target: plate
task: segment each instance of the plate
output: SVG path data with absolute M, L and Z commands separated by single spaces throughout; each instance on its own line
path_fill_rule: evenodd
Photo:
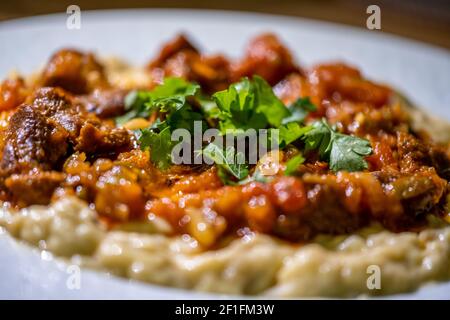
M 35 71 L 48 59 L 51 53 L 62 47 L 72 47 L 91 50 L 103 56 L 119 56 L 136 65 L 143 65 L 156 53 L 161 44 L 179 32 L 186 32 L 202 50 L 209 53 L 223 52 L 232 57 L 240 56 L 248 40 L 256 34 L 269 31 L 276 33 L 291 50 L 300 65 L 309 65 L 320 62 L 344 61 L 359 68 L 367 78 L 390 85 L 404 93 L 414 104 L 442 118 L 450 119 L 450 51 L 378 32 L 310 20 L 269 15 L 201 10 L 140 9 L 135 10 L 81 11 L 81 29 L 66 29 L 67 14 L 59 14 L 0 22 L 0 75 L 3 80 L 12 69 L 25 74 Z M 167 288 L 121 279 L 91 270 L 81 270 L 79 287 L 70 285 L 74 270 L 45 252 L 41 253 L 15 241 L 4 232 L 0 232 L 0 299 L 203 299 L 230 298 L 230 296 L 202 293 Z M 421 299 L 427 298 L 450 299 L 450 283 L 428 284 L 414 293 L 391 296 L 384 298 Z

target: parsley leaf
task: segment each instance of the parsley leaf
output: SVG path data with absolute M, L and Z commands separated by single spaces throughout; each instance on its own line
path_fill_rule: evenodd
M 330 167 L 334 172 L 341 171 L 359 171 L 367 169 L 368 165 L 364 158 L 372 153 L 372 149 L 369 141 L 353 136 L 343 134 L 336 131 L 329 126 L 324 119 L 321 121 L 316 122 L 312 125 L 312 129 L 303 136 L 305 143 L 306 151 L 314 150 L 318 150 L 320 157 L 329 163 Z
M 125 109 L 128 111 L 123 115 L 116 118 L 116 122 L 118 125 L 122 125 L 131 119 L 139 117 L 146 118 L 154 111 L 167 112 L 173 112 L 180 109 L 185 105 L 187 97 L 194 96 L 200 88 L 199 85 L 187 82 L 180 78 L 165 78 L 164 83 L 156 87 L 150 91 L 133 91 L 128 94 L 125 99 Z
M 304 163 L 305 159 L 301 154 L 298 154 L 287 161 L 285 170 L 284 175 L 288 176 L 295 175 L 295 171 L 296 172 L 298 167 L 303 163 Z
M 325 157 L 326 154 L 330 145 L 331 134 L 332 130 L 324 120 L 318 121 L 312 124 L 311 129 L 304 137 L 305 145 L 305 151 L 318 150 L 320 155 Z
M 153 129 L 147 129 L 141 130 L 141 135 L 139 139 L 141 148 L 145 150 L 150 148 L 150 156 L 151 160 L 158 168 L 162 169 L 166 169 L 170 166 L 171 162 L 171 153 L 174 143 L 171 139 L 171 133 L 170 128 L 166 126 L 165 128 L 158 132 Z
M 125 98 L 124 104 L 127 111 L 124 115 L 118 116 L 115 120 L 117 125 L 122 125 L 134 118 L 146 118 L 150 116 L 150 112 L 145 105 L 145 101 L 147 100 L 147 93 L 144 91 L 130 91 Z
M 331 149 L 330 160 L 330 167 L 334 172 L 343 170 L 350 171 L 359 171 L 367 169 L 368 165 L 364 158 L 372 153 L 372 150 L 369 141 L 357 137 L 340 134 L 336 134 L 333 139 L 333 145 Z
M 275 95 L 271 86 L 262 78 L 258 76 L 254 76 L 252 84 L 254 89 L 257 107 L 256 107 L 258 111 L 264 114 L 268 122 L 272 126 L 277 127 L 281 125 L 284 118 L 289 116 L 290 113 L 285 106 L 281 100 Z
M 240 82 L 232 84 L 227 90 L 220 91 L 214 94 L 213 97 L 220 112 L 218 115 L 219 121 L 219 127 L 224 134 L 228 130 L 235 132 L 252 128 L 257 130 L 258 129 L 266 128 L 269 124 L 276 127 L 281 125 L 282 119 L 289 116 L 290 112 L 278 98 L 274 94 L 271 87 L 265 80 L 258 76 L 254 76 L 252 82 L 247 78 L 242 79 Z
M 194 130 L 194 121 L 202 121 L 202 128 L 204 131 L 207 127 L 202 114 L 198 112 L 192 110 L 192 108 L 188 105 L 186 105 L 171 114 L 166 119 L 167 124 L 169 125 L 172 130 L 180 128 L 186 129 L 193 133 Z
M 237 152 L 233 146 L 228 146 L 225 150 L 213 143 L 211 143 L 203 149 L 202 153 L 209 158 L 214 161 L 217 166 L 219 170 L 219 176 L 224 184 L 234 184 L 233 180 L 229 177 L 230 175 L 238 180 L 242 180 L 248 176 L 249 172 L 248 164 L 245 163 L 245 155 L 241 152 Z
M 283 125 L 278 128 L 279 132 L 279 144 L 281 148 L 283 148 L 302 137 L 308 132 L 311 130 L 311 126 L 301 126 L 299 123 L 295 122 L 291 122 L 284 125 Z
M 309 113 L 312 112 L 317 111 L 317 107 L 312 103 L 309 97 L 303 97 L 305 98 L 300 98 L 298 99 L 288 107 L 288 108 L 291 113 L 291 115 L 282 119 L 282 124 L 286 124 L 290 122 L 303 122 Z
M 160 169 L 167 169 L 171 163 L 171 153 L 175 142 L 171 141 L 171 134 L 173 130 L 180 128 L 186 129 L 192 132 L 195 120 L 203 121 L 203 115 L 193 110 L 187 99 L 194 96 L 198 91 L 200 87 L 196 84 L 189 83 L 180 78 L 166 78 L 163 84 L 150 91 L 139 91 L 130 93 L 126 98 L 126 106 L 129 111 L 123 116 L 117 119 L 117 123 L 123 123 L 135 117 L 148 117 L 152 112 L 157 112 L 163 115 L 163 121 L 160 117 L 148 128 L 140 131 L 140 135 L 138 140 L 142 149 L 150 149 L 150 156 L 153 163 Z
M 200 88 L 200 86 L 186 81 L 180 78 L 165 78 L 164 83 L 153 90 L 148 92 L 148 96 L 149 100 L 144 104 L 151 110 L 157 110 L 161 112 L 172 112 L 176 111 L 180 109 L 185 105 L 187 97 L 191 97 L 195 95 Z
M 286 163 L 286 168 L 284 171 L 284 175 L 287 176 L 293 176 L 297 170 L 297 169 L 305 160 L 301 154 L 299 154 L 289 159 Z

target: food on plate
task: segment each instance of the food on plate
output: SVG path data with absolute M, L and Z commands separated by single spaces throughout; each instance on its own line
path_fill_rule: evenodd
M 124 277 L 167 286 L 222 293 L 280 296 L 284 297 L 380 295 L 411 291 L 427 282 L 450 280 L 450 126 L 413 107 L 391 87 L 368 80 L 356 67 L 341 63 L 320 64 L 310 67 L 300 66 L 292 54 L 274 34 L 262 34 L 250 41 L 243 58 L 231 59 L 223 55 L 204 55 L 182 34 L 165 44 L 157 55 L 142 68 L 132 67 L 114 59 L 102 60 L 94 54 L 71 49 L 63 49 L 53 54 L 40 73 L 27 78 L 16 76 L 4 80 L 0 87 L 0 199 L 3 204 L 0 214 L 0 223 L 12 236 L 62 257 Z M 368 284 L 374 266 L 378 268 L 381 286 L 374 288 Z M 248 143 L 249 133 L 256 132 L 258 140 Z M 231 136 L 232 142 L 224 146 L 218 141 Z

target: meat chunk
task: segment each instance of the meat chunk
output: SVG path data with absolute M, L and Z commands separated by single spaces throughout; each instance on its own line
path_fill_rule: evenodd
M 54 169 L 70 147 L 92 154 L 97 153 L 102 154 L 115 155 L 123 151 L 129 151 L 132 146 L 131 135 L 125 129 L 116 129 L 100 122 L 96 117 L 87 113 L 81 106 L 74 104 L 73 97 L 60 88 L 39 88 L 30 99 L 31 105 L 22 106 L 11 118 L 7 131 L 1 164 L 1 168 L 10 172 L 24 172 L 29 168 L 37 167 L 46 170 Z
M 103 155 L 108 154 L 117 154 L 123 151 L 128 151 L 132 146 L 131 137 L 127 130 L 121 129 L 115 129 L 107 124 L 103 124 L 95 115 L 87 112 L 85 108 L 94 107 L 79 99 L 77 99 L 60 88 L 47 87 L 38 89 L 32 96 L 30 100 L 33 108 L 39 112 L 42 116 L 61 128 L 68 136 L 68 140 L 70 144 L 74 149 L 91 154 L 98 153 Z M 120 105 L 125 94 L 123 91 L 110 91 L 105 95 L 98 94 L 95 99 L 104 104 L 101 106 L 106 108 L 111 106 L 114 108 L 113 104 Z
M 177 77 L 181 77 L 198 83 L 202 85 L 202 89 L 209 93 L 225 89 L 230 84 L 230 63 L 224 56 L 220 55 L 204 56 L 182 35 L 180 35 L 164 46 L 158 56 L 148 64 L 153 79 L 155 83 L 161 83 L 164 77 L 170 76 Z
M 95 58 L 93 54 L 89 53 L 83 53 L 79 51 L 68 49 L 64 49 L 55 53 L 47 64 L 42 74 L 42 86 L 51 86 L 60 87 L 70 92 L 77 94 L 83 94 L 91 92 L 95 88 L 107 86 L 107 81 L 102 66 Z
M 308 197 L 310 206 L 300 221 L 300 230 L 308 228 L 309 232 L 306 233 L 307 237 L 313 235 L 320 233 L 339 234 L 351 232 L 366 224 L 367 220 L 367 216 L 358 212 L 352 214 L 345 206 L 342 200 L 343 198 L 339 189 L 334 186 L 323 184 L 315 184 L 310 190 Z
M 292 73 L 275 85 L 274 91 L 283 102 L 288 105 L 294 102 L 301 97 L 308 97 L 319 109 L 311 115 L 315 117 L 326 117 L 332 123 L 340 122 L 343 126 L 353 129 L 356 116 L 364 115 L 363 119 L 359 119 L 359 127 L 364 127 L 363 130 L 376 132 L 380 129 L 388 131 L 395 131 L 399 125 L 407 123 L 403 110 L 397 106 L 388 105 L 391 95 L 391 90 L 381 85 L 366 80 L 357 69 L 341 63 L 335 64 L 316 65 L 305 75 L 298 73 Z
M 450 156 L 446 153 L 445 149 L 439 146 L 433 146 L 427 151 L 429 152 L 429 156 L 433 165 L 436 169 L 437 172 L 439 176 L 447 180 L 448 181 L 450 181 Z
M 45 117 L 52 120 L 63 128 L 68 132 L 69 136 L 72 141 L 77 137 L 82 126 L 85 121 L 85 115 L 81 106 L 75 104 L 72 96 L 60 88 L 49 87 L 45 87 L 36 90 L 30 99 L 32 107 L 36 109 Z
M 85 107 L 87 111 L 95 113 L 98 117 L 102 119 L 115 117 L 121 115 L 125 112 L 125 106 L 124 102 L 125 98 L 129 91 L 120 89 L 107 89 L 105 90 L 94 90 L 91 94 L 87 96 L 79 97 L 78 99 Z
M 397 144 L 399 159 L 400 169 L 405 172 L 413 172 L 422 169 L 422 167 L 433 167 L 440 176 L 445 179 L 450 180 L 450 160 L 444 148 L 441 147 L 432 143 L 420 140 L 411 134 L 401 132 L 397 132 Z
M 380 107 L 387 103 L 391 95 L 391 90 L 386 87 L 371 82 L 363 78 L 361 74 L 357 69 L 341 63 L 329 64 L 317 65 L 309 71 L 308 76 L 311 87 L 311 95 L 317 96 L 320 101 L 324 99 L 331 99 L 338 102 L 345 99 L 356 102 L 366 102 L 376 107 Z
M 64 90 L 60 88 L 54 87 L 44 87 L 42 88 L 38 88 L 30 97 L 28 101 L 46 117 L 50 117 L 54 116 L 58 113 L 65 112 L 72 109 L 73 97 L 69 93 Z
M 120 128 L 113 128 L 106 126 L 99 126 L 94 123 L 86 123 L 81 130 L 75 148 L 77 151 L 86 152 L 87 154 L 106 155 L 117 155 L 122 152 L 130 151 L 133 146 L 133 141 L 131 136 L 127 130 Z
M 67 132 L 47 119 L 34 108 L 28 105 L 22 105 L 11 117 L 7 130 L 5 140 L 5 144 L 0 164 L 1 169 L 10 173 L 14 173 L 25 172 L 33 168 L 41 168 L 45 170 L 49 170 L 57 164 L 66 153 L 68 147 L 67 142 Z
M 448 179 L 450 161 L 444 151 L 437 146 L 419 140 L 412 135 L 404 132 L 397 132 L 397 148 L 399 167 L 403 175 L 392 183 L 394 189 L 406 208 L 407 212 L 416 214 L 429 211 L 440 203 L 447 187 L 448 182 L 443 179 Z
M 175 55 L 165 63 L 161 74 L 160 69 L 152 70 L 158 79 L 158 74 L 166 76 L 180 77 L 199 83 L 206 92 L 211 93 L 227 88 L 230 82 L 229 76 L 230 70 L 229 62 L 222 56 L 201 56 L 194 52 L 188 51 L 190 52 L 181 52 Z M 161 82 L 162 78 L 157 81 Z
M 184 34 L 180 34 L 172 40 L 164 45 L 160 52 L 158 56 L 148 64 L 148 68 L 150 69 L 163 67 L 164 63 L 169 59 L 180 52 L 189 52 L 198 53 L 198 51 L 187 39 Z
M 246 51 L 246 56 L 232 67 L 232 82 L 236 81 L 245 76 L 251 76 L 255 74 L 259 75 L 267 80 L 272 85 L 274 85 L 291 73 L 299 70 L 299 68 L 295 66 L 293 59 L 289 51 L 280 41 L 275 35 L 269 33 L 261 35 L 252 40 Z
M 364 188 L 355 177 L 355 181 L 349 181 L 350 177 L 341 180 L 331 175 L 317 175 L 314 174 L 306 176 L 303 182 L 306 193 L 305 197 L 303 201 L 305 204 L 289 214 L 289 211 L 281 210 L 284 214 L 278 218 L 274 233 L 284 238 L 294 240 L 306 240 L 320 233 L 339 234 L 351 232 L 363 226 L 367 223 L 369 210 L 363 210 L 363 205 L 361 201 Z M 346 189 L 353 190 L 352 194 L 345 194 Z M 279 197 L 284 195 L 274 192 L 272 192 Z M 353 189 L 349 189 L 347 185 L 352 185 Z M 295 179 L 297 183 L 301 183 L 299 179 Z M 290 205 L 291 209 L 296 206 Z M 292 192 L 289 188 L 285 190 Z
M 398 198 L 400 198 L 405 209 L 405 213 L 413 218 L 422 213 L 427 213 L 441 201 L 447 186 L 447 182 L 439 177 L 433 168 L 429 168 L 428 170 L 423 169 L 423 171 L 408 175 L 404 175 L 392 182 L 392 190 L 394 190 Z
M 220 55 L 214 55 L 210 56 L 202 56 L 200 62 L 194 65 L 194 68 L 196 71 L 198 81 L 205 89 L 209 93 L 214 93 L 218 91 L 223 90 L 227 88 L 231 82 L 231 65 L 229 61 L 224 56 Z
M 36 171 L 31 173 L 21 174 L 13 174 L 5 180 L 5 185 L 12 196 L 12 199 L 21 206 L 25 206 L 35 204 L 40 204 L 45 205 L 49 203 L 54 191 L 64 179 L 64 174 L 54 171 Z

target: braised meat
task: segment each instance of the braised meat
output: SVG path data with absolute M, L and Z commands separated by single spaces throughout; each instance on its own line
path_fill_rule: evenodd
M 250 76 L 256 74 L 261 76 L 267 80 L 273 86 L 291 73 L 299 72 L 299 68 L 295 65 L 291 54 L 287 48 L 283 45 L 275 35 L 271 34 L 263 34 L 252 40 L 246 50 L 246 56 L 240 61 L 234 64 L 232 70 L 232 80 L 237 81 L 244 76 Z
M 95 113 L 99 118 L 104 119 L 112 118 L 121 115 L 125 113 L 125 105 L 124 101 L 126 96 L 129 92 L 128 90 L 118 89 L 96 89 L 91 94 L 84 96 L 80 96 L 76 99 L 84 106 L 87 111 Z
M 81 94 L 88 93 L 96 88 L 106 86 L 107 82 L 104 74 L 102 65 L 97 61 L 93 54 L 89 53 L 83 53 L 79 51 L 70 49 L 64 49 L 57 52 L 52 56 L 44 69 L 42 76 L 41 83 L 42 86 L 47 86 L 60 87 L 75 94 Z
M 6 173 L 17 173 L 30 171 L 34 168 L 38 168 L 48 170 L 57 165 L 67 151 L 68 147 L 67 139 L 68 133 L 51 120 L 47 118 L 34 108 L 28 105 L 23 105 L 11 116 L 5 138 L 5 143 L 2 155 L 1 164 L 2 170 Z

